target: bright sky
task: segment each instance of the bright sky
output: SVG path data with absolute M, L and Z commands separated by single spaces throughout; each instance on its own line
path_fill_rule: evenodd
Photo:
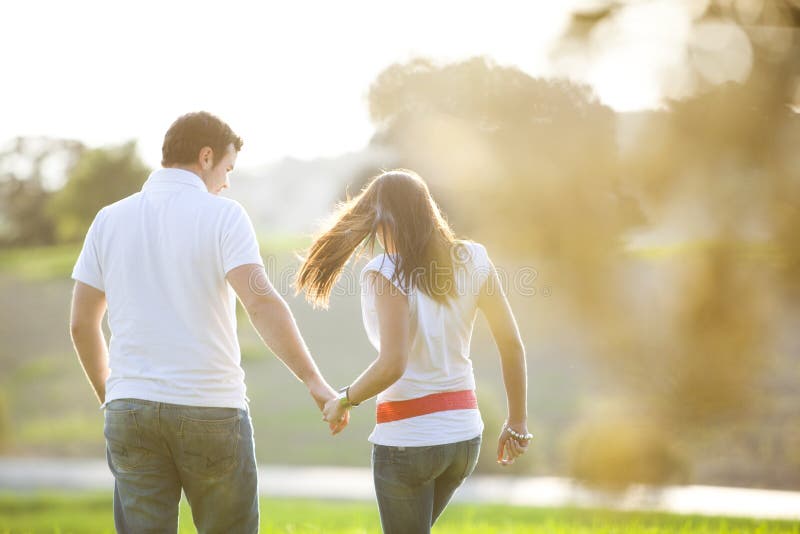
M 445 62 L 483 54 L 502 64 L 518 66 L 533 76 L 554 72 L 547 53 L 567 22 L 572 1 L 485 2 L 405 0 L 401 2 L 353 1 L 216 2 L 196 1 L 46 1 L 9 2 L 1 9 L 4 27 L 0 40 L 4 76 L 0 106 L 0 143 L 20 134 L 76 138 L 94 146 L 138 138 L 140 153 L 151 166 L 158 166 L 162 136 L 173 119 L 187 111 L 205 109 L 223 117 L 246 141 L 238 163 L 241 168 L 289 156 L 305 158 L 336 155 L 363 147 L 373 132 L 367 113 L 366 95 L 370 84 L 387 65 L 421 55 Z M 649 79 L 632 90 L 630 77 L 622 77 L 618 67 L 590 78 L 603 100 L 619 108 L 655 105 L 659 94 Z

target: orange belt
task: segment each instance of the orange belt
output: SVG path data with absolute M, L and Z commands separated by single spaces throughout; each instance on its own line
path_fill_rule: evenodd
M 377 423 L 385 423 L 442 411 L 465 409 L 478 409 L 477 399 L 474 390 L 464 390 L 460 391 L 438 393 L 407 400 L 382 402 L 377 405 Z

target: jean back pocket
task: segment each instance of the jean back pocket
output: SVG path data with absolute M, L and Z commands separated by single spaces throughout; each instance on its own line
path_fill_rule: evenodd
M 104 435 L 106 439 L 107 451 L 112 467 L 119 472 L 130 472 L 138 470 L 144 466 L 150 456 L 150 452 L 142 446 L 140 429 L 138 425 L 135 410 L 127 410 L 113 411 L 106 409 L 105 414 Z
M 179 467 L 191 474 L 200 478 L 209 479 L 220 478 L 230 473 L 238 464 L 238 456 L 241 415 L 236 415 L 229 418 L 218 420 L 202 420 L 181 416 L 179 434 L 180 454 Z

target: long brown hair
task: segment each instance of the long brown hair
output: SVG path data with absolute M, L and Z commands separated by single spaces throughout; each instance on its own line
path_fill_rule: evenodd
M 309 302 L 320 307 L 327 307 L 330 294 L 346 263 L 359 247 L 372 251 L 379 231 L 393 242 L 395 269 L 392 281 L 406 292 L 417 289 L 440 302 L 445 302 L 455 291 L 452 251 L 457 244 L 454 234 L 429 192 L 428 187 L 417 173 L 404 169 L 395 169 L 383 173 L 373 178 L 355 198 L 341 204 L 330 228 L 320 235 L 311 246 L 297 276 L 296 285 L 297 292 L 304 291 Z

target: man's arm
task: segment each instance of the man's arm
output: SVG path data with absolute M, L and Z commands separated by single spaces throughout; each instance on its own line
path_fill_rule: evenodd
M 295 376 L 305 384 L 320 409 L 324 406 L 326 401 L 336 396 L 335 390 L 324 380 L 307 348 L 288 305 L 271 284 L 263 266 L 255 264 L 248 264 L 231 269 L 226 277 L 241 301 L 259 335 L 272 352 L 286 365 Z
M 102 327 L 102 320 L 107 308 L 105 293 L 93 287 L 81 282 L 76 282 L 73 293 L 71 309 L 70 330 L 74 347 L 86 375 L 100 403 L 105 402 L 105 384 L 109 373 L 108 358 L 108 349 Z

